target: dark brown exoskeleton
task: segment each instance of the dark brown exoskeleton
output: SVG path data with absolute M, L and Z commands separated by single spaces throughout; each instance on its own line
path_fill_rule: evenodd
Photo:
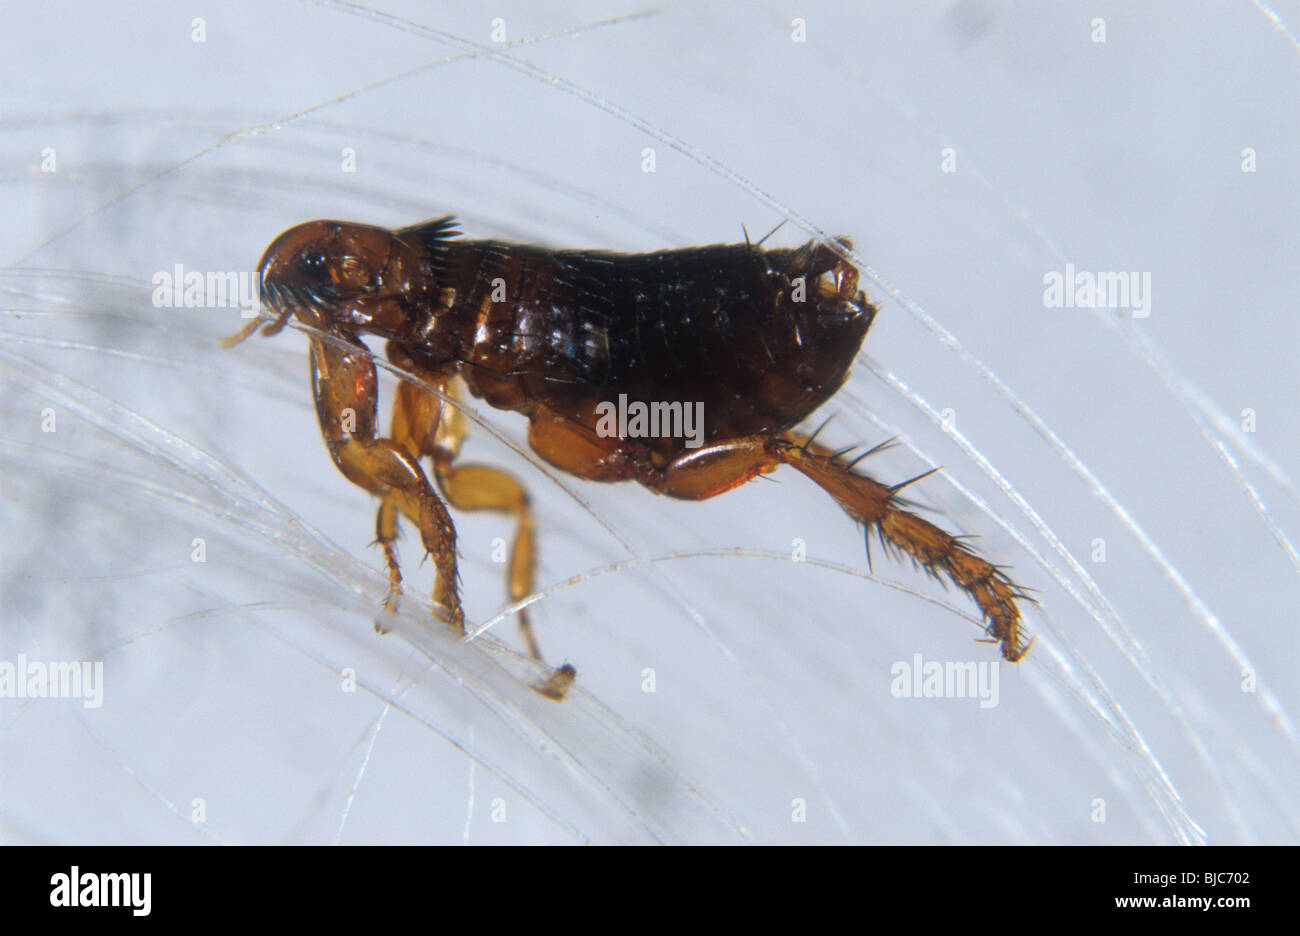
M 827 246 L 814 241 L 796 249 L 766 249 L 746 243 L 639 254 L 559 249 L 459 237 L 452 218 L 394 230 L 353 223 L 313 220 L 276 237 L 259 263 L 263 304 L 278 316 L 262 333 L 278 333 L 290 316 L 336 340 L 309 335 L 313 388 L 321 428 L 331 456 L 345 476 L 380 499 L 376 536 L 385 553 L 394 603 L 402 583 L 394 548 L 399 513 L 416 525 L 437 570 L 434 598 L 463 630 L 454 527 L 447 508 L 504 511 L 518 518 L 507 580 L 514 601 L 532 593 L 535 567 L 534 525 L 526 493 L 518 480 L 497 468 L 456 463 L 465 431 L 464 418 L 439 397 L 405 381 L 399 384 L 389 436 L 377 431 L 376 369 L 360 337 L 386 338 L 389 361 L 448 395 L 456 393 L 458 380 L 493 407 L 528 416 L 530 445 L 544 460 L 569 473 L 597 481 L 631 480 L 674 498 L 705 500 L 787 463 L 811 478 L 884 544 L 899 549 L 932 574 L 942 574 L 975 599 L 1006 659 L 1017 662 L 1028 649 L 1017 604 L 1025 596 L 1000 570 L 972 552 L 964 542 L 906 510 L 898 491 L 853 469 L 865 454 L 851 461 L 793 429 L 840 388 L 877 311 L 858 288 L 858 270 Z M 640 403 L 665 415 L 702 414 L 695 432 L 610 432 L 609 414 L 617 401 Z M 538 690 L 561 699 L 576 674 L 565 665 Z M 519 618 L 531 654 L 541 659 L 525 612 Z M 255 321 L 227 342 L 233 345 L 259 327 Z M 430 458 L 434 485 L 419 463 Z

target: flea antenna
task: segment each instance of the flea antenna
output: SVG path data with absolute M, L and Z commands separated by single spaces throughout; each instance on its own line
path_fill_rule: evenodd
M 238 331 L 222 340 L 221 345 L 222 349 L 227 349 L 239 344 L 250 336 L 262 323 L 261 318 L 254 318 Z

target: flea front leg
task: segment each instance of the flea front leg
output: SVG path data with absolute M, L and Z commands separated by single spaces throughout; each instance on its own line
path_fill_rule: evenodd
M 349 480 L 382 499 L 376 530 L 389 564 L 390 588 L 397 590 L 401 580 L 392 546 L 396 533 L 396 511 L 405 514 L 419 529 L 424 547 L 433 559 L 436 571 L 434 599 L 447 610 L 450 624 L 464 631 L 464 615 L 459 596 L 455 528 L 444 504 L 436 494 L 417 461 L 400 441 L 376 437 L 377 385 L 375 368 L 364 348 L 344 349 L 318 339 L 310 340 L 313 391 L 322 433 L 334 462 Z

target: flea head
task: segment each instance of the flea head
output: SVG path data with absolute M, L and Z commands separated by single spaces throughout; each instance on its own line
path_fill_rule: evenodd
M 387 229 L 369 225 L 319 219 L 298 225 L 280 234 L 266 250 L 258 266 L 262 305 L 277 317 L 262 330 L 264 335 L 276 334 L 292 315 L 304 324 L 323 331 L 355 334 L 362 331 L 384 334 L 399 327 L 406 319 L 406 295 L 418 264 L 417 252 Z M 261 324 L 257 320 L 226 342 L 231 345 L 252 333 Z

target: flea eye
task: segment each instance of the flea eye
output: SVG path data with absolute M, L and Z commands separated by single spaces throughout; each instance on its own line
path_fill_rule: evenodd
M 329 269 L 328 261 L 324 253 L 317 251 L 303 253 L 299 259 L 302 278 L 309 282 L 318 282 L 324 279 Z

